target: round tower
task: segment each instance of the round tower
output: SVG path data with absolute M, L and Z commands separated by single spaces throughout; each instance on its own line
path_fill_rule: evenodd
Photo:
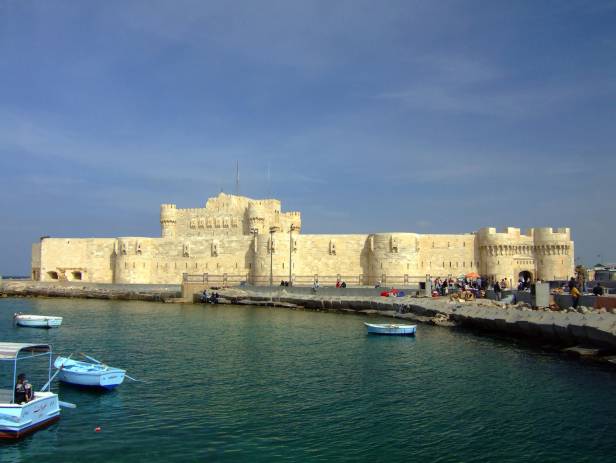
M 551 227 L 534 229 L 535 256 L 537 267 L 538 278 L 545 281 L 564 280 L 570 277 L 574 274 L 574 260 L 573 243 L 571 240 L 569 228 L 559 228 L 554 231 Z
M 405 283 L 405 275 L 413 274 L 416 270 L 418 251 L 418 243 L 416 234 L 408 233 L 379 233 L 368 236 L 370 252 L 366 272 L 366 283 L 372 285 L 380 281 L 383 285 L 393 285 Z
M 264 208 L 256 202 L 250 202 L 247 209 L 249 228 L 252 233 L 262 234 L 266 232 L 265 227 L 265 215 Z
M 162 238 L 175 238 L 176 234 L 177 208 L 175 204 L 162 204 L 161 207 L 160 212 L 161 234 Z
M 270 277 L 273 277 L 273 285 L 278 285 L 280 281 L 289 279 L 289 249 L 293 242 L 293 236 L 290 238 L 288 234 L 280 233 L 280 228 L 274 227 L 266 233 L 254 235 L 251 278 L 254 285 L 266 286 L 270 284 Z
M 480 274 L 494 281 L 500 280 L 504 278 L 508 281 L 515 282 L 513 272 L 514 265 L 515 247 L 512 240 L 520 237 L 519 229 L 508 229 L 503 232 L 497 232 L 495 228 L 481 228 L 478 233 L 478 239 L 480 255 Z
M 289 228 L 292 232 L 299 233 L 300 233 L 302 224 L 301 221 L 301 213 L 296 211 L 290 211 L 292 212 L 285 213 L 285 217 L 287 218 L 289 226 Z
M 114 246 L 114 270 L 113 283 L 118 284 L 143 284 L 151 281 L 151 255 L 152 241 L 146 238 L 134 237 L 122 237 L 116 239 Z

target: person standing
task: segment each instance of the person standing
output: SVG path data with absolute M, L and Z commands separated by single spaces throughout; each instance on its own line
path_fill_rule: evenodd
M 598 281 L 593 289 L 593 294 L 596 296 L 601 296 L 604 294 L 604 290 L 601 286 L 599 282 Z
M 572 298 L 572 305 L 574 309 L 576 309 L 579 303 L 579 301 L 581 294 L 577 286 L 573 286 L 570 293 Z
M 496 300 L 500 301 L 501 299 L 501 295 L 502 291 L 500 285 L 498 281 L 496 281 L 493 286 L 493 288 L 496 298 Z

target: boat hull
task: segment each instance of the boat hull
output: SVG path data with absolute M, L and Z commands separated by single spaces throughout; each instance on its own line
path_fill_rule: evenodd
M 75 385 L 87 387 L 102 388 L 110 390 L 122 384 L 124 377 L 124 372 L 116 372 L 112 371 L 104 374 L 88 374 L 72 372 L 63 369 L 58 375 L 58 379 L 63 382 Z
M 93 364 L 71 360 L 63 357 L 58 357 L 54 364 L 55 368 L 59 369 L 58 378 L 61 382 L 84 387 L 101 388 L 109 390 L 119 386 L 124 380 L 126 371 L 121 369 L 100 364 Z
M 46 392 L 37 392 L 34 400 L 26 404 L 21 405 L 17 404 L 0 404 L 0 439 L 5 440 L 14 440 L 19 439 L 36 431 L 52 424 L 60 419 L 60 411 L 58 398 L 57 394 Z
M 374 324 L 364 323 L 367 329 L 368 334 L 381 335 L 408 336 L 414 336 L 416 332 L 416 325 L 383 324 Z
M 62 317 L 26 316 L 21 316 L 17 315 L 15 318 L 15 323 L 20 326 L 24 327 L 39 328 L 57 328 L 61 326 L 62 322 Z

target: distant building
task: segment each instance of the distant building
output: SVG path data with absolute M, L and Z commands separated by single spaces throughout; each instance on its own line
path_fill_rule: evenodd
M 594 271 L 594 279 L 597 281 L 612 281 L 616 280 L 616 263 L 607 263 L 605 264 L 596 264 L 593 269 Z
M 204 208 L 181 209 L 172 204 L 162 204 L 160 213 L 161 237 L 79 238 L 43 238 L 32 246 L 32 278 L 41 281 L 72 280 L 105 283 L 177 284 L 182 281 L 183 274 L 196 274 L 223 282 L 244 281 L 255 284 L 267 284 L 291 279 L 295 284 L 311 284 L 316 280 L 325 285 L 342 278 L 349 284 L 403 284 L 424 280 L 427 274 L 433 277 L 459 276 L 474 272 L 490 279 L 505 279 L 517 282 L 520 275 L 534 280 L 565 280 L 574 274 L 574 247 L 569 228 L 534 228 L 522 233 L 519 228 L 507 228 L 500 232 L 493 228 L 483 228 L 476 232 L 463 234 L 374 233 L 370 234 L 301 234 L 301 217 L 299 212 L 282 212 L 280 200 L 273 199 L 259 200 L 222 193 L 208 200 Z M 372 218 L 368 214 L 364 219 L 370 223 Z

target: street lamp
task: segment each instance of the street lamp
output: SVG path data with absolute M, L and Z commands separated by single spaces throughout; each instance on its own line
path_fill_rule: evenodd
M 291 225 L 289 229 L 289 285 L 291 286 L 293 285 L 292 280 L 292 254 L 293 246 L 292 237 L 292 233 L 295 229 L 295 225 Z
M 273 287 L 273 257 L 274 247 L 273 236 L 276 229 L 275 227 L 270 227 L 269 231 L 270 233 L 270 287 Z
M 256 267 L 258 265 L 257 252 L 258 243 L 257 242 L 257 237 L 259 230 L 255 227 L 256 228 L 251 228 L 250 231 L 253 236 L 253 248 L 254 256 L 253 262 L 255 266 L 255 268 L 251 270 L 251 274 L 250 277 L 252 281 L 252 284 L 258 284 L 255 277 Z

